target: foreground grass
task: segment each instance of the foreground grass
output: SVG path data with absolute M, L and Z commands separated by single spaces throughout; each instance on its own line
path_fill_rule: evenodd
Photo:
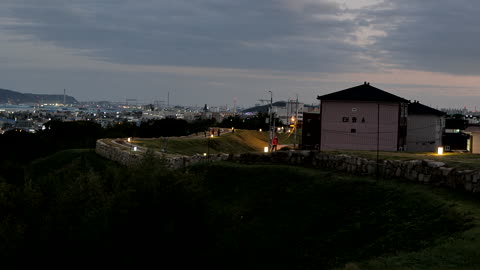
M 214 221 L 212 225 L 216 232 L 218 244 L 221 248 L 218 255 L 233 261 L 240 260 L 245 268 L 254 269 L 324 269 L 345 264 L 349 262 L 362 261 L 379 256 L 389 258 L 398 254 L 416 254 L 421 257 L 423 251 L 454 239 L 462 241 L 463 237 L 459 232 L 471 226 L 471 213 L 462 207 L 457 208 L 450 202 L 458 200 L 447 193 L 441 195 L 432 192 L 429 188 L 405 183 L 393 182 L 377 182 L 370 179 L 331 172 L 284 166 L 249 166 L 226 164 L 216 164 L 209 167 L 200 166 L 197 170 L 204 172 L 206 184 L 210 196 L 209 209 L 214 213 Z M 453 265 L 460 265 L 474 254 L 467 253 L 454 259 Z M 480 243 L 470 242 L 474 247 L 479 247 Z M 443 261 L 434 265 L 441 268 Z M 384 264 L 377 269 L 387 269 Z
M 343 269 L 346 264 L 352 269 L 473 269 L 480 264 L 480 206 L 480 202 L 475 197 L 438 188 L 394 181 L 381 181 L 329 171 L 288 166 L 259 165 L 251 166 L 228 163 L 201 164 L 182 172 L 165 170 L 157 159 L 147 158 L 140 167 L 128 169 L 98 156 L 92 151 L 68 150 L 35 162 L 27 169 L 25 183 L 15 186 L 0 182 L 0 257 L 4 264 L 22 262 L 22 258 L 36 256 L 43 258 L 58 257 L 87 262 L 102 260 L 121 265 L 126 261 L 141 263 L 154 263 L 159 267 L 168 267 L 172 262 L 179 268 L 190 263 L 210 269 L 327 269 L 334 268 Z

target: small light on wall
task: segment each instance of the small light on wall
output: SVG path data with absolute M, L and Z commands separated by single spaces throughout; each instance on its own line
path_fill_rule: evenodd
M 443 147 L 438 147 L 437 152 L 438 155 L 443 155 L 443 149 L 444 151 Z
M 268 152 L 268 148 L 270 147 L 266 146 L 264 148 L 264 152 Z
M 137 147 L 136 145 L 133 149 L 133 151 L 137 151 Z
M 203 156 L 207 156 L 207 153 L 203 153 Z
M 128 142 L 131 142 L 131 138 L 129 136 L 127 139 Z
M 262 129 L 260 127 L 259 131 L 262 132 Z
M 215 136 L 213 134 L 209 136 L 212 138 Z

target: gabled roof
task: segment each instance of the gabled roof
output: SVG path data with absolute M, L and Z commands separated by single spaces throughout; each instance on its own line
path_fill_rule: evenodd
M 409 104 L 408 107 L 408 114 L 417 115 L 421 115 L 419 114 L 426 115 L 434 115 L 441 116 L 446 114 L 446 113 L 435 109 L 425 105 L 421 104 L 417 101 L 413 101 L 415 102 Z
M 371 84 L 366 82 L 361 85 L 336 92 L 317 97 L 317 99 L 322 100 L 338 100 L 361 101 L 379 101 L 401 103 L 408 103 L 409 101 L 407 100 L 377 88 L 370 85 Z

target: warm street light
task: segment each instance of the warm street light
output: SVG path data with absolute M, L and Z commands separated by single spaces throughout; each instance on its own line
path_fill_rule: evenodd
M 127 139 L 127 143 L 128 141 L 130 144 L 131 140 L 131 137 L 128 137 Z
M 264 147 L 264 151 L 265 153 L 269 152 L 269 147 L 267 146 Z
M 444 151 L 443 147 L 438 147 L 437 152 L 438 155 L 443 155 L 443 149 Z

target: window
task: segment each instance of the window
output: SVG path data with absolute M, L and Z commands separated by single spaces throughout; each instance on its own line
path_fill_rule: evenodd
M 357 118 L 356 117 L 352 117 L 352 123 L 356 123 L 357 122 Z
M 348 122 L 349 121 L 349 117 L 343 117 L 342 120 L 344 122 Z
M 351 133 L 356 133 L 356 129 L 351 129 Z

